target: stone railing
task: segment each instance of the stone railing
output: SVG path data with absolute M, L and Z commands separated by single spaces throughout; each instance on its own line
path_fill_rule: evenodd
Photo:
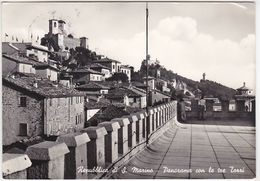
M 146 146 L 151 143 L 173 125 L 177 118 L 177 102 L 173 101 L 159 106 L 149 108 L 149 112 L 139 112 L 120 118 L 116 118 L 110 121 L 101 123 L 96 127 L 89 127 L 78 132 L 59 136 L 56 141 L 47 141 L 27 147 L 25 154 L 3 154 L 3 163 L 2 170 L 4 178 L 31 179 L 77 179 L 106 178 L 125 162 Z
M 215 111 L 213 110 L 213 106 L 214 102 L 210 100 L 207 100 L 206 103 L 206 108 L 205 117 L 211 119 L 209 118 L 216 119 L 244 119 L 255 120 L 255 106 L 253 103 L 253 107 L 251 111 L 252 112 L 246 112 L 245 109 L 245 102 L 243 101 L 236 101 L 236 105 L 237 109 L 232 111 L 229 110 L 229 101 L 222 101 L 221 104 L 221 111 Z M 198 111 L 199 113 L 198 106 L 198 102 L 197 100 L 193 100 L 192 102 L 191 100 L 191 111 L 186 111 L 187 117 L 188 118 L 194 119 L 198 118 Z

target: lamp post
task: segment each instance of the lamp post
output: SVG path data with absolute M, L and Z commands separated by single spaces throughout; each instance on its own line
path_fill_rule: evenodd
M 149 15 L 148 8 L 148 4 L 146 1 L 146 104 L 147 102 L 146 107 L 146 111 L 148 116 L 146 120 L 146 133 L 147 137 L 146 140 L 146 144 L 148 144 L 149 140 L 149 134 L 148 136 L 149 132 L 148 128 L 149 120 L 149 112 L 148 107 L 149 99 L 149 95 L 148 78 L 148 61 L 150 58 L 149 54 L 148 53 L 148 13 Z

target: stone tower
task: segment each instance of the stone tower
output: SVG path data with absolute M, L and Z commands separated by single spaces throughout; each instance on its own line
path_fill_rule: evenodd
M 50 19 L 49 22 L 49 33 L 51 34 L 55 34 L 59 33 L 59 24 L 57 19 Z
M 207 80 L 205 78 L 206 74 L 204 72 L 203 75 L 203 81 Z

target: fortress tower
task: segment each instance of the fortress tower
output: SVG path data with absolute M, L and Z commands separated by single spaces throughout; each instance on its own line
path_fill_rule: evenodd
M 55 34 L 59 33 L 59 27 L 58 20 L 56 19 L 52 19 L 50 20 L 49 21 L 49 33 L 51 34 Z

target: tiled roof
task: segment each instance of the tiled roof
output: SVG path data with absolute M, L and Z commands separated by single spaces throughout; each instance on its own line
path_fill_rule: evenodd
M 126 94 L 129 97 L 140 97 L 142 96 L 138 94 L 131 90 L 125 88 L 119 87 L 121 88 L 116 88 L 109 90 L 108 94 L 105 96 L 109 99 L 118 99 L 123 98 Z
M 35 67 L 37 69 L 46 69 L 46 68 L 54 70 L 58 72 L 59 71 L 61 71 L 59 69 L 50 65 L 46 63 L 45 63 L 40 62 L 36 64 Z
M 138 86 L 142 86 L 146 87 L 147 86 L 143 83 L 135 81 L 130 82 L 133 84 L 131 85 L 138 87 Z
M 23 57 L 16 55 L 10 55 L 2 54 L 2 58 L 3 57 L 16 62 L 18 63 L 22 63 L 26 64 L 35 65 L 39 63 L 39 62 L 36 61 L 28 58 L 27 57 Z
M 110 70 L 112 69 L 99 63 L 94 63 L 90 65 L 90 68 L 101 68 Z
M 91 125 L 96 126 L 98 123 L 106 121 L 110 121 L 115 118 L 119 118 L 125 115 L 129 115 L 129 113 L 125 111 L 124 110 L 119 108 L 116 106 L 111 104 L 107 107 L 102 109 L 96 113 L 93 117 L 88 120 L 88 121 Z
M 146 96 L 146 92 L 144 90 L 131 86 L 133 87 L 125 87 L 128 89 L 132 91 L 141 96 L 145 97 Z
M 10 44 L 18 48 L 20 52 L 25 53 L 26 53 L 27 47 L 28 46 L 33 44 L 31 43 L 12 43 Z
M 82 85 L 81 85 L 75 88 L 82 89 L 109 89 L 109 87 L 103 85 L 95 82 L 89 82 L 89 83 Z
M 56 84 L 47 79 L 41 79 L 31 76 L 15 76 L 15 78 L 11 77 L 13 76 L 10 76 L 3 78 L 3 84 L 15 88 L 19 88 L 26 92 L 30 94 L 35 94 L 44 97 L 66 97 L 77 96 L 81 96 L 85 95 L 82 92 L 66 87 L 61 84 Z M 37 87 L 34 86 L 35 81 L 37 83 Z
M 122 63 L 116 60 L 111 59 L 106 57 L 107 58 L 104 58 L 99 60 L 93 61 L 96 63 L 109 62 L 111 62 Z
M 47 68 L 57 71 L 59 71 L 59 69 L 48 64 L 43 62 L 40 62 L 31 58 L 19 56 L 17 55 L 7 55 L 3 54 L 2 56 L 17 63 L 29 64 L 34 66 L 37 69 L 43 69 Z
M 87 73 L 91 74 L 89 73 L 95 74 L 104 75 L 104 74 L 97 71 L 92 70 L 86 67 L 81 67 L 83 68 L 79 68 L 71 72 L 72 73 L 86 73 L 89 74 Z
M 90 109 L 99 109 L 108 107 L 108 106 L 112 104 L 106 102 L 102 102 L 98 101 L 100 102 L 94 102 L 90 101 L 85 103 L 85 108 Z
M 171 97 L 171 95 L 167 93 L 157 90 L 158 89 L 154 89 L 151 91 L 154 91 L 158 93 L 162 94 L 166 96 Z
M 41 51 L 48 52 L 46 53 L 51 53 L 48 49 L 44 49 L 44 48 L 32 45 L 27 45 L 27 49 L 32 50 L 30 49 L 35 49 Z

